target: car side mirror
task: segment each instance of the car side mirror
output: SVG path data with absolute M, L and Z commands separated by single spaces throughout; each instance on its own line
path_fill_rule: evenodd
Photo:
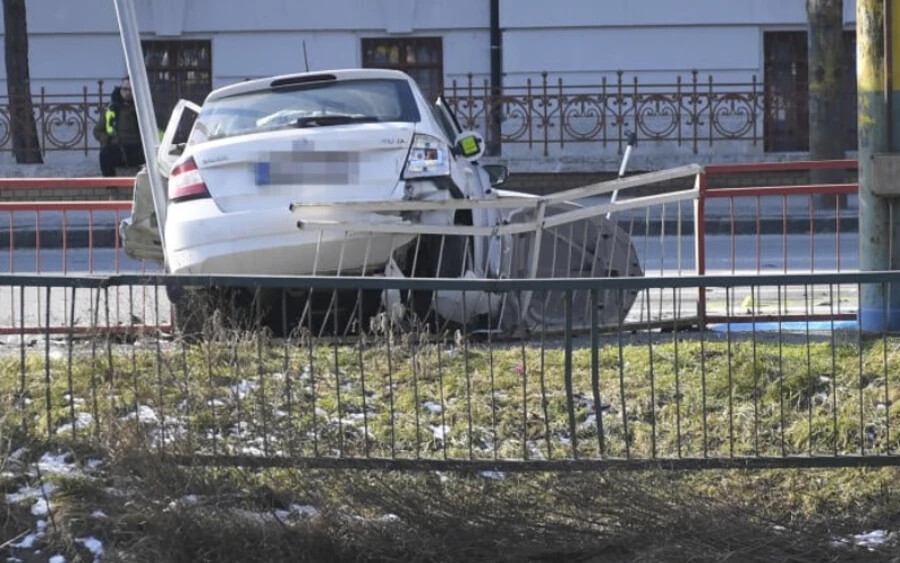
M 477 161 L 483 155 L 485 148 L 485 143 L 483 138 L 478 132 L 472 131 L 468 131 L 460 134 L 456 139 L 454 143 L 454 152 L 472 162 Z
M 496 186 L 504 184 L 507 180 L 509 176 L 509 171 L 507 165 L 497 164 L 489 164 L 481 166 L 487 173 L 489 177 L 491 186 Z
M 183 154 L 185 147 L 185 143 L 178 143 L 173 145 L 168 154 L 172 156 L 179 156 Z

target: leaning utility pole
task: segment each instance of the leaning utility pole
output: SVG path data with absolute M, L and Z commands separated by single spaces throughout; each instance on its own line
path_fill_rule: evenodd
M 861 271 L 879 271 L 896 269 L 900 264 L 900 238 L 897 234 L 900 223 L 900 208 L 895 197 L 900 194 L 900 179 L 891 178 L 892 152 L 897 153 L 897 131 L 893 131 L 889 106 L 893 106 L 893 74 L 900 75 L 893 67 L 900 61 L 900 52 L 893 56 L 893 43 L 900 38 L 900 0 L 856 0 L 857 40 L 858 136 L 859 182 L 859 266 Z M 865 331 L 900 330 L 900 284 L 864 284 L 860 287 L 859 304 L 859 320 L 861 329 Z
M 808 67 L 809 147 L 811 160 L 831 160 L 844 158 L 846 127 L 844 121 L 845 112 L 841 111 L 843 86 L 846 73 L 843 38 L 843 0 L 807 0 L 806 4 L 808 23 Z M 844 170 L 811 170 L 810 179 L 813 184 L 844 183 Z M 821 207 L 843 207 L 843 202 L 838 203 L 834 196 L 828 195 L 821 198 L 817 203 Z

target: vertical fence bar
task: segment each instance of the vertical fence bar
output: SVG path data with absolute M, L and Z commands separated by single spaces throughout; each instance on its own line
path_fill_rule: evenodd
M 858 401 L 859 423 L 858 433 L 859 437 L 859 451 L 860 455 L 865 455 L 866 448 L 865 447 L 864 419 L 863 380 L 864 369 L 863 346 L 863 339 L 862 326 L 860 321 L 859 304 L 857 310 L 857 347 L 859 352 L 858 361 L 858 374 L 857 383 Z M 862 284 L 857 282 L 857 294 L 858 304 L 862 291 Z
M 466 396 L 467 422 L 468 438 L 467 436 L 469 459 L 473 459 L 474 455 L 473 434 L 473 419 L 472 396 L 472 376 L 471 371 L 468 329 L 467 325 L 463 325 L 461 336 L 464 359 L 464 370 L 466 381 Z M 468 318 L 466 303 L 466 293 L 464 289 L 462 292 L 462 310 L 463 318 Z
M 71 292 L 71 296 L 69 320 L 69 329 L 66 336 L 67 358 L 66 365 L 67 390 L 69 397 L 69 412 L 72 423 L 72 427 L 73 439 L 77 441 L 78 438 L 75 411 L 75 399 L 73 379 L 73 362 L 74 340 L 76 289 L 73 285 Z
M 814 449 L 813 414 L 813 405 L 814 401 L 813 390 L 813 381 L 811 347 L 811 339 L 809 322 L 811 306 L 810 286 L 805 284 L 804 286 L 804 302 L 806 317 L 805 327 L 806 345 L 806 371 L 807 387 L 808 409 L 807 408 L 809 437 L 808 446 L 808 454 L 812 456 Z
M 522 456 L 523 460 L 529 459 L 528 444 L 528 385 L 527 387 L 529 371 L 525 339 L 525 334 L 522 334 L 520 339 L 521 359 L 521 366 L 520 375 L 522 379 L 522 434 Z
M 572 295 L 570 290 L 565 290 L 564 295 L 564 316 L 565 320 L 564 337 L 564 378 L 568 419 L 572 454 L 574 459 L 578 459 L 577 438 L 576 433 L 574 405 L 573 378 L 573 367 L 572 300 Z
M 679 326 L 678 319 L 673 315 L 672 335 L 673 351 L 673 367 L 675 386 L 676 429 L 676 445 L 678 458 L 682 458 L 682 411 L 681 413 L 682 399 L 679 358 Z M 677 303 L 680 296 L 680 289 L 673 288 L 673 303 Z
M 46 410 L 47 435 L 50 436 L 56 434 L 52 424 L 52 407 L 51 384 L 50 347 L 50 320 L 51 298 L 51 287 L 47 285 L 45 293 L 44 345 L 45 406 Z
M 694 226 L 695 248 L 695 266 L 697 275 L 702 276 L 706 274 L 705 208 L 707 185 L 707 171 L 703 168 L 694 180 L 699 193 L 694 201 Z M 701 327 L 705 326 L 706 310 L 706 288 L 699 287 L 697 293 L 697 311 L 698 321 Z
M 162 369 L 163 363 L 163 358 L 161 340 L 161 333 L 159 327 L 155 332 L 156 364 L 156 371 L 158 398 L 158 418 L 160 426 L 160 434 L 157 441 L 159 453 L 164 453 L 165 449 L 166 435 L 166 426 L 163 377 Z M 154 326 L 160 327 L 159 296 L 159 286 L 154 284 Z
M 645 291 L 645 295 L 648 303 L 647 334 L 648 372 L 650 387 L 650 399 L 651 447 L 651 457 L 655 459 L 657 456 L 657 437 L 656 386 L 654 364 L 653 352 L 652 319 L 649 313 L 650 305 L 649 291 Z M 662 292 L 660 292 L 660 309 L 662 305 Z
M 553 459 L 553 454 L 548 407 L 549 405 L 547 396 L 546 381 L 546 330 L 541 330 L 540 347 L 540 382 L 541 402 L 544 420 L 544 434 L 548 455 L 548 459 Z M 541 292 L 541 305 L 542 317 L 546 317 L 546 305 L 548 296 L 546 290 Z
M 624 298 L 625 298 L 624 290 L 618 290 L 618 328 L 617 333 L 619 385 L 623 430 L 623 437 L 624 441 L 626 458 L 630 458 L 631 454 L 628 423 L 625 384 L 625 376 L 624 369 L 625 365 L 624 354 L 623 320 L 624 316 L 623 307 Z
M 19 359 L 20 375 L 18 399 L 19 408 L 24 414 L 27 403 L 26 363 L 25 340 L 25 285 L 19 286 L 19 323 L 20 327 L 18 344 L 19 348 Z M 29 416 L 22 416 L 22 432 L 27 434 Z
M 833 455 L 837 457 L 839 453 L 838 442 L 838 426 L 837 413 L 838 406 L 837 397 L 838 391 L 837 378 L 838 374 L 837 369 L 837 359 L 835 325 L 834 288 L 834 284 L 829 284 L 830 320 L 831 367 L 831 384 L 832 406 L 832 415 Z
M 732 343 L 731 320 L 732 314 L 729 314 L 726 323 L 726 341 L 728 404 L 727 410 L 728 414 L 729 457 L 734 457 L 735 440 L 734 439 L 734 402 L 733 398 L 734 392 L 733 341 Z M 726 307 L 726 311 L 733 311 L 733 289 L 729 287 L 725 291 Z
M 783 457 L 787 455 L 785 419 L 784 400 L 784 360 L 783 347 L 784 343 L 783 334 L 783 326 L 782 322 L 784 315 L 782 308 L 782 288 L 784 291 L 784 300 L 787 301 L 787 286 L 782 287 L 779 285 L 777 294 L 778 308 L 778 329 L 777 333 L 778 337 L 778 383 L 780 431 L 781 454 Z
M 602 418 L 603 411 L 602 406 L 602 399 L 600 391 L 601 386 L 600 379 L 600 362 L 599 353 L 600 349 L 598 309 L 600 305 L 599 296 L 599 290 L 593 288 L 590 292 L 590 328 L 591 350 L 591 369 L 592 387 L 596 427 L 598 435 L 598 451 L 601 458 L 605 456 L 604 432 Z

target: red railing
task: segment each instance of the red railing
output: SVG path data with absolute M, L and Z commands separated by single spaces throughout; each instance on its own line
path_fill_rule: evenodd
M 781 198 L 781 223 L 782 263 L 781 274 L 789 271 L 788 247 L 789 228 L 788 197 L 804 196 L 808 199 L 809 243 L 809 263 L 811 272 L 815 273 L 817 224 L 822 224 L 822 219 L 817 220 L 817 215 L 822 215 L 824 209 L 834 209 L 834 229 L 835 269 L 840 272 L 843 268 L 841 250 L 842 221 L 847 221 L 848 217 L 841 213 L 842 199 L 858 192 L 858 184 L 854 182 L 830 184 L 811 184 L 722 188 L 709 189 L 709 177 L 715 175 L 773 173 L 778 172 L 800 172 L 818 170 L 854 170 L 858 168 L 857 160 L 804 161 L 773 163 L 749 163 L 706 166 L 699 180 L 699 196 L 697 203 L 695 229 L 696 258 L 697 273 L 701 275 L 707 273 L 707 206 L 710 202 L 723 199 L 729 202 L 731 270 L 734 274 L 738 255 L 735 209 L 735 200 L 739 198 L 754 198 L 756 207 L 755 246 L 755 269 L 757 274 L 777 273 L 763 267 L 762 239 L 763 233 L 761 203 L 764 198 Z M 856 314 L 841 312 L 839 296 L 837 313 L 812 313 L 800 315 L 753 315 L 752 319 L 757 321 L 802 319 L 806 320 L 825 319 L 854 319 Z M 724 315 L 707 315 L 706 294 L 702 289 L 698 296 L 698 316 L 710 323 L 731 321 L 736 316 L 729 311 Z M 818 197 L 820 201 L 818 206 L 814 200 Z M 833 218 L 829 217 L 823 220 L 829 221 Z
M 710 227 L 717 226 L 719 235 L 729 236 L 730 272 L 753 270 L 759 274 L 786 273 L 792 269 L 789 258 L 789 220 L 795 222 L 802 219 L 788 213 L 788 199 L 800 197 L 808 199 L 808 247 L 809 271 L 816 271 L 817 229 L 821 245 L 823 221 L 834 221 L 827 230 L 834 233 L 834 270 L 846 269 L 846 262 L 840 254 L 842 236 L 848 229 L 848 214 L 839 212 L 841 199 L 857 192 L 857 183 L 784 185 L 710 188 L 710 177 L 786 172 L 806 172 L 814 170 L 853 170 L 857 168 L 856 160 L 714 165 L 707 166 L 699 178 L 699 196 L 696 202 L 695 229 L 695 264 L 698 275 L 707 273 L 708 244 L 711 239 Z M 131 201 L 21 201 L 17 202 L 0 202 L 0 222 L 4 216 L 9 220 L 5 229 L 0 229 L 0 248 L 9 247 L 8 272 L 17 273 L 16 250 L 33 253 L 33 266 L 25 271 L 43 273 L 42 255 L 51 245 L 47 237 L 57 237 L 52 243 L 62 251 L 54 270 L 70 273 L 120 272 L 123 256 L 117 225 L 130 211 Z M 14 178 L 0 180 L 0 189 L 34 189 L 129 188 L 134 178 L 47 178 L 39 179 Z M 837 311 L 816 312 L 815 307 L 805 315 L 771 314 L 746 315 L 733 313 L 734 303 L 726 304 L 726 311 L 707 311 L 706 293 L 702 291 L 698 294 L 697 311 L 699 318 L 708 323 L 731 321 L 737 318 L 758 320 L 823 319 L 829 318 L 852 319 L 856 314 L 840 309 L 840 296 Z M 748 233 L 746 216 L 740 220 L 735 212 L 735 201 L 755 200 L 755 229 Z M 73 237 L 78 239 L 74 246 L 87 250 L 87 262 L 72 270 L 69 264 L 69 249 L 73 247 Z M 762 238 L 769 237 L 769 249 L 773 248 L 771 237 L 781 236 L 781 266 L 777 269 L 777 257 L 764 254 Z M 833 197 L 835 213 L 825 219 L 822 206 L 814 200 Z M 723 229 L 721 206 L 715 214 L 708 214 L 708 206 L 727 200 L 726 224 Z M 112 214 L 112 221 L 107 216 L 101 232 L 94 218 L 101 213 Z M 748 268 L 748 239 L 755 240 L 755 254 Z M 73 229 L 69 218 L 78 212 L 84 215 L 77 229 Z M 95 257 L 98 250 L 104 254 L 105 262 L 99 268 Z M 802 238 L 806 233 L 793 224 L 793 236 Z M 771 205 L 773 198 L 780 199 L 780 218 L 776 206 Z M 718 273 L 722 273 L 722 250 L 719 256 Z M 58 222 L 48 229 L 50 215 Z M 139 271 L 147 271 L 147 265 L 139 263 Z M 739 235 L 746 237 L 739 250 Z M 33 222 L 23 218 L 33 214 Z M 738 234 L 739 221 L 744 229 Z M 717 240 L 720 250 L 724 240 Z M 740 257 L 743 266 L 736 266 Z

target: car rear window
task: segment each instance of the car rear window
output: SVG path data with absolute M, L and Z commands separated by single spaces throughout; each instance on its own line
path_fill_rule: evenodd
M 287 85 L 213 100 L 204 104 L 194 126 L 188 144 L 195 144 L 222 138 L 300 126 L 325 126 L 359 122 L 416 122 L 421 119 L 408 82 L 400 79 L 361 79 Z

